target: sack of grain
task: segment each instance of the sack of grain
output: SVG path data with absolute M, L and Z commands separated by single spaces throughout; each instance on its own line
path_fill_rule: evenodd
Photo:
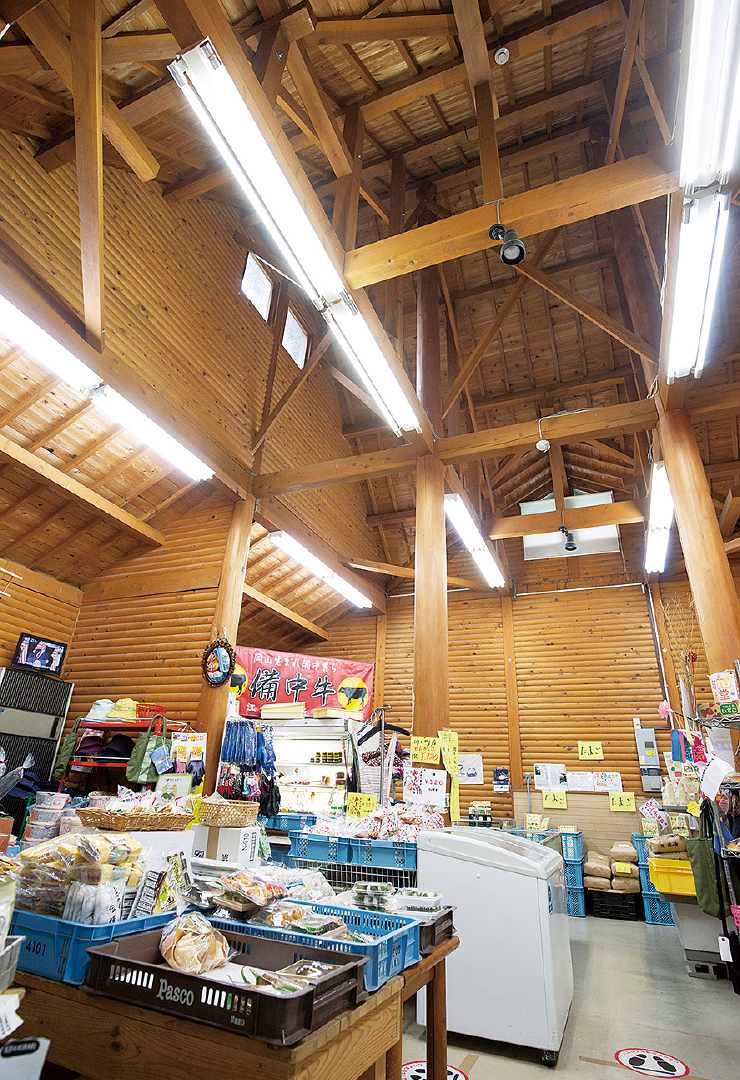
M 599 891 L 610 891 L 611 887 L 611 878 L 600 877 L 596 876 L 584 876 L 584 888 Z
M 614 892 L 629 893 L 640 893 L 640 881 L 633 878 L 617 877 L 612 880 L 612 888 Z
M 670 834 L 661 836 L 648 838 L 648 846 L 651 854 L 661 854 L 687 851 L 687 846 L 686 841 L 683 837 Z
M 639 879 L 639 869 L 636 863 L 632 863 L 612 860 L 611 865 L 612 873 L 615 878 L 619 878 L 623 880 L 627 880 L 632 878 Z
M 611 859 L 615 861 L 628 862 L 637 864 L 639 859 L 638 853 L 632 844 L 628 842 L 615 842 L 610 852 Z
M 588 851 L 584 867 L 584 874 L 592 877 L 607 878 L 611 878 L 612 872 L 609 858 L 597 852 Z

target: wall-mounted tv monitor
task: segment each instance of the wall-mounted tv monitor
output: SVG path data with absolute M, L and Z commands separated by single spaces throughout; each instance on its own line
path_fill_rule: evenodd
M 49 675 L 56 676 L 60 674 L 67 650 L 67 644 L 53 641 L 27 633 L 21 633 L 10 665 L 14 668 Z

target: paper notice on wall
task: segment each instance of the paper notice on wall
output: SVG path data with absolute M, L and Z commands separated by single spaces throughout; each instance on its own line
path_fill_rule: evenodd
M 446 771 L 411 767 L 406 766 L 403 771 L 403 802 L 408 803 L 419 803 L 432 806 L 444 807 L 445 801 L 447 775 Z
M 510 789 L 510 774 L 509 767 L 499 767 L 493 768 L 493 793 L 507 793 Z
M 479 785 L 483 784 L 483 762 L 481 754 L 462 753 L 458 755 L 458 776 L 460 784 Z
M 658 824 L 659 828 L 666 828 L 668 825 L 668 816 L 662 809 L 662 808 L 655 798 L 651 798 L 644 803 L 638 808 L 641 815 L 646 821 L 654 821 Z M 645 832 L 644 835 L 649 835 Z
M 451 780 L 450 803 L 450 818 L 452 822 L 456 822 L 460 820 L 459 789 L 459 781 L 457 777 L 452 777 Z
M 440 741 L 438 737 L 415 736 L 411 737 L 410 755 L 411 761 L 417 763 L 435 765 L 439 762 L 440 750 Z
M 600 792 L 623 792 L 621 773 L 617 772 L 606 772 L 594 771 L 595 791 Z
M 534 778 L 536 790 L 567 790 L 567 774 L 565 764 L 539 763 L 534 763 Z
M 440 746 L 442 758 L 442 762 L 450 776 L 457 778 L 459 765 L 458 754 L 458 733 L 447 729 L 439 731 Z
M 577 772 L 567 772 L 567 790 L 570 792 L 595 792 L 595 785 L 594 774 L 591 772 Z

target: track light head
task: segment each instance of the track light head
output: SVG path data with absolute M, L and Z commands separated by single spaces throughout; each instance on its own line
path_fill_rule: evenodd
M 503 241 L 506 233 L 506 229 L 504 225 L 497 223 L 489 227 L 489 238 L 493 241 Z
M 500 252 L 501 261 L 506 265 L 515 265 L 521 262 L 524 258 L 526 254 L 525 246 L 514 229 L 507 229 L 504 234 L 502 246 Z
M 563 534 L 565 542 L 565 550 L 569 552 L 577 550 L 577 545 L 575 542 L 573 532 L 569 531 L 567 527 L 563 525 L 564 526 L 560 526 L 559 531 Z
M 550 448 L 550 441 L 544 438 L 542 438 L 536 442 L 536 447 L 540 452 L 546 453 Z

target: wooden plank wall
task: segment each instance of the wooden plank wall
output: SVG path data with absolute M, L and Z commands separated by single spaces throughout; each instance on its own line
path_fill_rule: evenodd
M 161 704 L 172 719 L 195 721 L 202 681 L 200 658 L 209 639 L 233 503 L 223 500 L 199 507 L 167 531 L 165 547 L 127 560 L 100 576 L 86 590 L 73 643 L 68 674 L 77 682 L 69 716 L 83 715 L 95 699 L 127 697 Z
M 12 579 L 8 582 L 0 573 L 3 583 L 3 590 L 10 593 L 10 597 L 0 596 L 0 667 L 10 663 L 20 633 L 24 631 L 64 642 L 71 642 L 80 609 L 78 604 L 51 595 L 41 587 L 27 587 Z M 63 672 L 64 678 L 71 678 L 71 666 L 68 659 Z M 67 593 L 76 591 L 66 586 Z M 37 580 L 44 575 L 32 575 Z

